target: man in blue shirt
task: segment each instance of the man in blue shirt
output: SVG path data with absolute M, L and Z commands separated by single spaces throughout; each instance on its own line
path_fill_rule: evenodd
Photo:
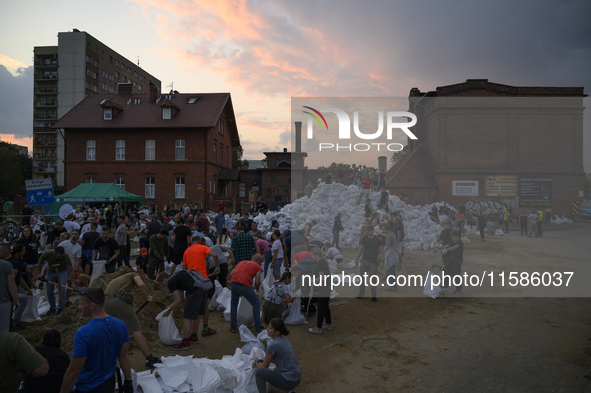
M 124 393 L 133 393 L 133 387 L 131 373 L 131 365 L 128 355 L 129 336 L 127 328 L 124 322 L 105 313 L 104 306 L 105 296 L 102 288 L 87 288 L 81 294 L 79 307 L 83 315 L 92 317 L 90 322 L 76 330 L 72 358 L 63 380 L 61 393 L 69 393 L 76 384 L 76 392 L 110 393 L 114 391 L 115 385 L 115 373 L 117 369 L 116 362 L 118 358 L 125 379 L 125 383 L 120 391 Z
M 223 210 L 219 210 L 218 215 L 214 217 L 214 222 L 216 229 L 216 231 L 215 238 L 219 240 L 217 240 L 219 244 L 221 244 L 222 230 L 224 228 L 225 220 L 223 212 Z

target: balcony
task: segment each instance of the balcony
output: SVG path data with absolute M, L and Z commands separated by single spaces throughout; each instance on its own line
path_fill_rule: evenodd
M 57 138 L 35 138 L 34 141 L 34 146 L 55 147 L 57 146 Z
M 34 90 L 35 93 L 38 94 L 50 93 L 54 93 L 58 92 L 58 88 L 55 84 L 54 86 L 44 86 L 36 87 Z
M 43 133 L 50 133 L 55 135 L 57 132 L 56 130 L 51 128 L 52 127 L 34 127 L 34 131 L 33 129 L 34 134 Z
M 34 153 L 33 158 L 36 159 L 55 159 L 57 158 L 57 154 L 50 154 L 38 153 Z
M 34 79 L 37 80 L 56 80 L 57 82 L 58 77 L 58 73 L 56 72 L 49 74 L 34 74 Z
M 55 173 L 57 172 L 56 167 L 52 166 L 37 166 L 35 167 L 34 168 L 34 173 Z
M 58 100 L 56 99 L 50 99 L 48 100 L 36 101 L 35 103 L 35 107 L 44 107 L 57 106 L 58 104 Z
M 49 112 L 43 111 L 45 112 L 35 113 L 34 115 L 34 119 L 37 120 L 57 120 L 57 111 L 53 112 Z
M 58 62 L 57 60 L 45 59 L 37 59 L 35 62 L 35 67 L 45 69 L 54 68 L 58 67 Z

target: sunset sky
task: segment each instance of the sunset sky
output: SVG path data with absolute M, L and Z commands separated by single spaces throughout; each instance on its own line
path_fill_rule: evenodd
M 290 100 L 292 96 L 349 97 L 406 97 L 413 86 L 425 91 L 475 78 L 488 79 L 492 82 L 520 86 L 584 86 L 588 95 L 591 87 L 591 28 L 588 22 L 591 15 L 591 1 L 542 2 L 536 1 L 339 1 L 143 0 L 105 0 L 98 2 L 59 0 L 52 2 L 25 0 L 17 2 L 4 2 L 0 18 L 0 89 L 3 99 L 0 109 L 0 138 L 31 148 L 33 83 L 32 75 L 33 47 L 57 45 L 57 34 L 77 28 L 88 33 L 129 59 L 140 62 L 140 66 L 161 80 L 166 92 L 174 82 L 174 89 L 182 92 L 231 92 L 246 159 L 262 159 L 262 152 L 290 148 Z M 591 173 L 591 118 L 585 113 L 585 170 Z

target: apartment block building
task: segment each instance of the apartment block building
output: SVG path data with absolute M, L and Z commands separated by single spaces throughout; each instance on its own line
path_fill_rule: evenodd
M 33 179 L 52 178 L 55 186 L 65 186 L 65 151 L 64 136 L 51 126 L 86 97 L 92 94 L 113 94 L 118 92 L 116 83 L 131 83 L 134 93 L 148 93 L 150 81 L 159 91 L 161 82 L 133 61 L 121 55 L 86 32 L 75 29 L 71 32 L 58 32 L 58 46 L 34 47 L 34 101 L 33 138 Z

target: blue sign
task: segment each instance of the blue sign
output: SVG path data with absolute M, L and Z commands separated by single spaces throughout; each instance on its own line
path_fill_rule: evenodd
M 28 204 L 31 206 L 39 205 L 50 204 L 55 202 L 54 198 L 54 194 L 52 189 L 43 189 L 37 190 L 27 191 L 27 196 Z

